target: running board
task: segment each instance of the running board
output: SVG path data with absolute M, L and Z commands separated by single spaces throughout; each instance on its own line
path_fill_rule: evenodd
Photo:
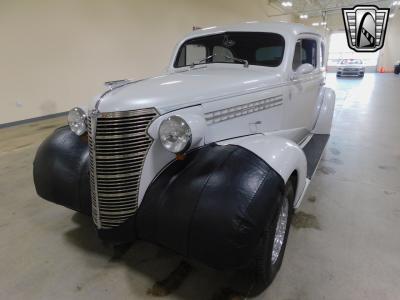
M 315 172 L 324 150 L 330 136 L 329 134 L 314 134 L 307 144 L 305 146 L 303 149 L 304 152 L 307 160 L 307 179 L 311 179 Z

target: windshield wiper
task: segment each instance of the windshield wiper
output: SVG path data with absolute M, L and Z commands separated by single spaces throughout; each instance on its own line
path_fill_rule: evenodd
M 248 68 L 249 66 L 249 64 L 247 60 L 234 57 L 226 55 L 223 56 L 227 59 L 228 59 L 242 63 L 243 63 L 245 68 Z M 194 68 L 197 65 L 201 64 L 201 63 L 206 61 L 216 56 L 216 54 L 212 54 L 196 62 L 193 62 L 190 66 L 190 68 Z
M 201 63 L 210 59 L 211 58 L 215 57 L 216 55 L 217 54 L 214 54 L 210 55 L 196 62 L 194 62 L 189 66 L 192 68 L 197 65 L 201 64 Z
M 230 56 L 225 55 L 224 57 L 227 59 L 231 59 L 231 60 L 243 63 L 245 68 L 248 68 L 249 67 L 249 63 L 248 60 L 238 58 Z

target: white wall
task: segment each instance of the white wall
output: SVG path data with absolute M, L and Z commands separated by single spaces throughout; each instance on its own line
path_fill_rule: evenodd
M 193 25 L 202 26 L 219 25 L 251 20 L 266 20 L 269 9 L 264 0 L 152 0 L 112 0 L 1 0 L 0 5 L 0 35 L 1 39 L 0 58 L 0 100 L 1 104 L 0 117 L 0 124 L 64 111 L 80 103 L 84 103 L 100 92 L 104 81 L 127 78 L 141 78 L 158 74 L 168 63 L 172 48 L 186 32 L 190 31 Z M 286 16 L 285 20 L 291 19 Z
M 395 63 L 400 60 L 400 10 L 397 10 L 395 17 L 389 20 L 387 32 L 384 47 L 381 51 L 380 56 L 378 62 L 378 70 L 383 67 L 385 72 L 393 72 L 393 68 Z

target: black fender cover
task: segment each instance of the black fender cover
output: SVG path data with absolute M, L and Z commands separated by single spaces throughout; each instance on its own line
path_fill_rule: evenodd
M 165 168 L 149 187 L 139 208 L 136 217 L 136 234 L 139 238 L 162 245 L 190 258 L 197 260 L 217 269 L 229 269 L 241 267 L 249 263 L 259 242 L 262 233 L 277 208 L 277 200 L 284 187 L 283 179 L 268 164 L 255 154 L 244 148 L 234 145 L 220 146 L 215 144 L 211 144 L 188 154 L 184 161 L 175 161 Z
M 44 140 L 38 149 L 33 164 L 33 175 L 36 191 L 39 196 L 47 200 L 64 206 L 77 211 L 90 215 L 91 213 L 90 189 L 89 168 L 89 157 L 88 144 L 84 137 L 80 137 L 73 133 L 68 126 L 57 128 L 48 138 Z

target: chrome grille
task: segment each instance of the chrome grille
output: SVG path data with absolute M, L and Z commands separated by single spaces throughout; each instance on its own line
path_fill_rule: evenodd
M 143 109 L 141 110 L 93 114 L 88 119 L 88 135 L 90 155 L 90 169 L 92 212 L 93 219 L 98 228 L 106 229 L 118 226 L 135 213 L 138 205 L 138 195 L 141 172 L 146 154 L 153 140 L 147 135 L 147 129 L 154 118 L 158 115 L 155 109 Z

